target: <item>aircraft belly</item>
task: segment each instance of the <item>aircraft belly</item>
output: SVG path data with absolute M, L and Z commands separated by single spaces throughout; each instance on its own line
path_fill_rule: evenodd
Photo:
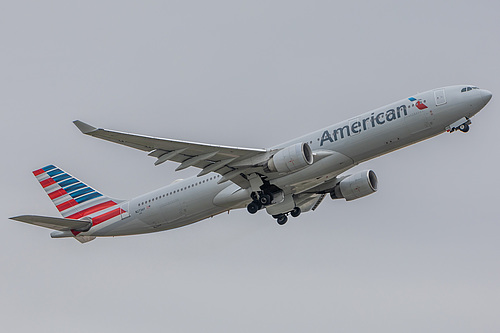
M 202 189 L 195 191 L 186 192 L 175 200 L 166 203 L 160 206 L 155 213 L 150 216 L 146 221 L 150 228 L 149 232 L 161 231 L 175 228 L 194 223 L 206 218 L 224 211 L 223 209 L 213 205 L 213 198 L 221 191 L 230 185 L 229 183 L 213 188 Z
M 86 236 L 113 236 L 128 235 L 145 233 L 149 232 L 150 227 L 140 220 L 136 218 L 128 218 L 121 220 L 120 218 L 112 221 L 108 221 L 93 227 L 87 232 L 81 233 L 81 235 Z

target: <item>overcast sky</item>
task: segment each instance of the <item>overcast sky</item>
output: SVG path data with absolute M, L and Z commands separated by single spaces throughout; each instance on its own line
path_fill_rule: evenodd
M 500 186 L 498 140 L 500 82 L 499 2 L 489 1 L 299 1 L 99 1 L 11 1 L 0 3 L 0 107 L 2 116 L 0 177 L 2 182 L 0 235 L 0 320 L 4 332 L 160 332 L 278 332 L 500 332 L 499 307 L 500 290 L 498 190 Z M 76 118 L 100 127 L 184 140 L 245 147 L 266 148 L 419 92 L 452 84 L 471 84 L 493 91 L 493 100 L 473 119 L 470 133 L 445 134 L 363 164 L 354 170 L 373 168 L 380 180 L 378 193 L 352 202 L 325 200 L 318 209 L 280 226 L 263 211 L 251 216 L 243 209 L 179 229 L 147 235 L 98 239 L 83 245 L 72 239 L 50 239 L 50 230 L 11 221 L 8 217 L 23 214 L 57 216 L 57 211 L 30 172 L 53 163 L 110 196 L 127 199 L 195 174 L 196 169 L 175 173 L 175 162 L 155 167 L 145 153 L 82 135 L 72 123 Z

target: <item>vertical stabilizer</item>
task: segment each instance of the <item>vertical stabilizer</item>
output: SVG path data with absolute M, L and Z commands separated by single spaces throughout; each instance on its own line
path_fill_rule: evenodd
M 52 164 L 32 172 L 60 213 L 65 218 L 79 220 L 85 217 L 89 218 L 92 222 L 92 226 L 111 220 L 119 220 L 124 212 L 119 205 L 123 200 L 113 199 L 101 193 Z M 72 232 L 76 236 L 80 232 Z

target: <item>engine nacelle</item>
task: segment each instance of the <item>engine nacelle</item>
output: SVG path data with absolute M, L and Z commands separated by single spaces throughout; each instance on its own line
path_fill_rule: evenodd
M 345 178 L 336 186 L 330 194 L 331 198 L 334 199 L 344 198 L 348 201 L 360 198 L 368 195 L 373 193 L 377 191 L 378 181 L 376 174 L 371 170 L 367 170 L 349 176 Z
M 310 147 L 307 143 L 298 143 L 281 150 L 268 160 L 267 165 L 268 169 L 273 172 L 287 173 L 299 170 L 313 163 L 313 155 L 312 151 Z

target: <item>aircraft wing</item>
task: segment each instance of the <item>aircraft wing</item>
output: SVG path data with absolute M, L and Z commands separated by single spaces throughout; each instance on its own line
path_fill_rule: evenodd
M 76 220 L 72 219 L 52 217 L 41 216 L 33 215 L 20 215 L 22 216 L 11 217 L 10 219 L 39 226 L 60 231 L 75 230 L 81 230 L 88 229 L 92 225 L 91 221 Z
M 249 183 L 245 175 L 254 169 L 258 169 L 257 165 L 265 161 L 269 153 L 266 149 L 260 149 L 233 147 L 191 142 L 133 134 L 94 127 L 76 119 L 74 123 L 82 133 L 88 135 L 144 151 L 149 153 L 148 155 L 156 158 L 155 165 L 161 164 L 167 161 L 172 161 L 180 163 L 176 171 L 182 170 L 192 166 L 202 169 L 198 176 L 202 176 L 211 172 L 216 172 L 223 176 L 222 181 L 230 180 L 242 187 L 248 187 Z

